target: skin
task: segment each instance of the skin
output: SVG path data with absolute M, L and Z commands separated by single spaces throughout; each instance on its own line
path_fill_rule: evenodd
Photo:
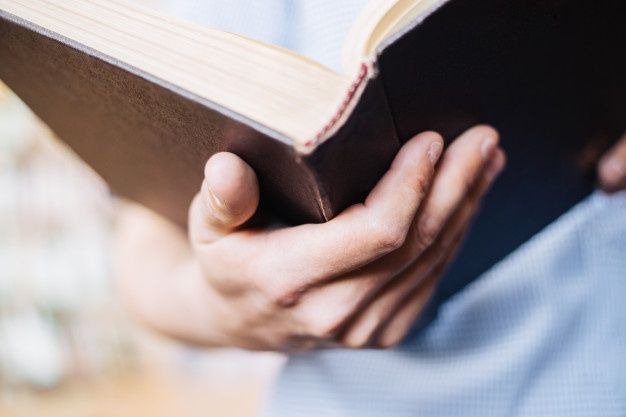
M 190 208 L 188 235 L 139 205 L 130 207 L 120 216 L 116 248 L 119 289 L 130 311 L 148 326 L 176 339 L 206 347 L 237 347 L 254 350 L 292 351 L 342 346 L 351 348 L 390 347 L 400 342 L 426 304 L 445 268 L 453 258 L 486 192 L 505 165 L 505 157 L 498 145 L 498 133 L 488 126 L 477 126 L 464 133 L 442 153 L 442 138 L 434 132 L 421 133 L 404 145 L 388 171 L 363 203 L 350 207 L 330 222 L 289 227 L 279 226 L 248 228 L 241 226 L 256 213 L 259 197 L 258 182 L 252 169 L 234 154 L 225 153 L 214 155 L 206 164 L 204 181 Z M 609 191 L 626 187 L 626 176 L 616 165 L 626 166 L 626 139 L 604 158 L 599 168 L 601 185 Z
M 603 157 L 599 164 L 598 173 L 600 187 L 607 193 L 612 193 L 626 189 L 626 135 L 624 135 L 620 141 Z

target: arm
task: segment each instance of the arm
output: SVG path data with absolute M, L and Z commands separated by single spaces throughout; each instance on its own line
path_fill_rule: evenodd
M 504 165 L 504 155 L 497 145 L 497 132 L 481 125 L 464 133 L 442 154 L 442 137 L 432 132 L 420 134 L 405 144 L 386 173 L 363 203 L 350 207 L 330 222 L 292 227 L 240 228 L 256 211 L 259 195 L 256 177 L 251 168 L 233 154 L 224 153 L 213 156 L 206 165 L 204 182 L 190 209 L 188 241 L 184 234 L 143 209 L 135 208 L 122 217 L 123 237 L 119 243 L 120 287 L 130 309 L 146 324 L 168 335 L 204 346 L 233 346 L 258 350 L 307 349 L 326 346 L 385 347 L 399 343 L 427 302 L 445 268 L 453 257 L 484 194 Z

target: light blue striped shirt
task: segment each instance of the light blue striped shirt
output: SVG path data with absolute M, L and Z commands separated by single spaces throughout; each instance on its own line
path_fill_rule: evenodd
M 412 335 L 398 348 L 385 351 L 358 351 L 334 350 L 295 355 L 289 359 L 277 382 L 266 413 L 271 417 L 290 416 L 487 416 L 626 416 L 626 192 L 610 197 L 597 193 L 581 203 L 500 263 L 484 274 L 442 306 L 438 317 L 425 331 Z M 172 2 L 170 10 L 188 19 L 290 48 L 337 69 L 342 40 L 366 0 L 213 0 Z

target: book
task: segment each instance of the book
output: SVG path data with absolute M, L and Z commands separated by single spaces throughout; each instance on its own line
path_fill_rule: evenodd
M 232 34 L 193 25 L 120 0 L 0 0 L 0 77 L 45 122 L 108 182 L 114 192 L 142 203 L 182 226 L 186 223 L 188 205 L 201 184 L 204 161 L 216 151 L 232 151 L 248 162 L 259 175 L 264 205 L 291 222 L 326 222 L 348 206 L 363 199 L 387 168 L 401 145 L 419 131 L 437 130 L 449 140 L 475 123 L 489 123 L 499 129 L 510 165 L 486 200 L 472 233 L 441 287 L 442 294 L 451 294 L 497 262 L 591 192 L 596 160 L 625 129 L 626 85 L 623 46 L 626 35 L 624 0 L 393 0 L 370 0 L 345 41 L 342 72 L 337 72 L 287 50 Z

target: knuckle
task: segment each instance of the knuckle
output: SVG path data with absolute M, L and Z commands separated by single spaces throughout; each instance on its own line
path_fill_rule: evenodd
M 322 316 L 315 316 L 308 320 L 306 326 L 310 335 L 316 338 L 326 340 L 336 340 L 341 327 L 344 322 L 345 318 L 343 315 L 334 315 L 334 317 L 330 317 L 327 315 Z
M 271 263 L 267 265 L 257 266 L 254 275 L 255 285 L 271 304 L 277 307 L 286 308 L 290 308 L 296 306 L 300 301 L 305 293 L 310 290 L 312 286 L 324 279 L 317 271 L 308 272 Z
M 406 240 L 408 231 L 406 226 L 395 225 L 377 221 L 375 221 L 370 225 L 371 231 L 371 236 L 375 239 L 376 245 L 383 253 L 386 253 L 398 249 L 403 246 Z
M 419 222 L 416 229 L 415 238 L 415 243 L 418 250 L 425 250 L 433 245 L 439 233 L 439 226 L 444 221 L 437 215 L 429 215 L 429 217 Z
M 399 345 L 399 344 L 402 340 L 404 336 L 405 335 L 400 335 L 402 336 L 397 336 L 390 338 L 381 340 L 378 344 L 377 348 L 384 350 L 393 348 Z
M 303 302 L 303 307 L 309 307 L 304 320 L 307 331 L 310 336 L 327 341 L 331 341 L 341 343 L 342 336 L 344 335 L 345 326 L 348 321 L 355 311 L 352 306 L 343 306 L 335 305 L 328 309 L 328 305 L 319 304 L 311 305 L 305 305 Z
M 368 345 L 369 339 L 348 337 L 343 341 L 342 345 L 347 348 L 350 349 L 364 349 L 370 347 L 369 343 Z
M 373 328 L 371 331 L 365 332 L 350 332 L 343 338 L 342 343 L 345 347 L 352 349 L 361 349 L 370 348 L 374 346 L 372 340 L 375 335 L 375 331 Z
M 282 273 L 278 273 L 270 268 L 258 267 L 254 274 L 254 285 L 266 300 L 271 307 L 286 308 L 291 307 L 297 303 L 298 289 L 293 286 L 286 284 L 291 281 L 285 278 Z
M 388 333 L 383 335 L 377 340 L 376 347 L 380 349 L 388 349 L 393 348 L 399 345 L 403 341 L 407 334 L 409 330 L 409 326 L 403 326 L 400 330 L 400 328 L 393 329 Z
M 295 306 L 298 302 L 303 291 L 298 288 L 293 288 L 275 280 L 261 284 L 260 285 L 260 289 L 270 304 L 275 307 L 282 308 L 289 308 Z

